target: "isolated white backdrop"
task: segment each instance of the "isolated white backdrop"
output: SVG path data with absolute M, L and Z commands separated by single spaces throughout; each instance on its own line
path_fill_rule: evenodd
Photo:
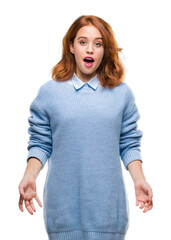
M 7 0 L 0 3 L 1 36 L 0 41 L 0 76 L 1 92 L 0 96 L 1 122 L 1 161 L 0 178 L 1 190 L 0 205 L 1 210 L 0 214 L 1 224 L 0 239 L 15 239 L 22 240 L 39 239 L 44 240 L 48 239 L 44 226 L 43 215 L 43 209 L 34 201 L 37 210 L 33 216 L 29 214 L 24 205 L 24 212 L 20 211 L 18 207 L 19 194 L 18 186 L 23 176 L 26 167 L 27 145 L 29 136 L 27 131 L 28 127 L 29 107 L 36 95 L 40 86 L 47 81 L 51 79 L 50 70 L 61 59 L 62 39 L 72 22 L 79 16 L 92 14 L 101 17 L 112 26 L 119 47 L 124 48 L 120 56 L 124 64 L 126 72 L 125 82 L 130 86 L 135 95 L 137 104 L 141 117 L 138 123 L 139 128 L 144 132 L 141 144 L 141 151 L 143 159 L 143 168 L 145 176 L 153 190 L 153 200 L 154 206 L 151 211 L 144 213 L 135 204 L 135 195 L 133 182 L 129 173 L 122 167 L 129 200 L 130 212 L 130 226 L 125 240 L 164 239 L 170 239 L 170 169 L 171 165 L 170 148 L 171 123 L 170 106 L 171 99 L 170 94 L 170 83 L 171 79 L 170 68 L 171 41 L 170 26 L 171 19 L 170 14 L 169 1 L 146 0 L 142 1 L 133 0 L 125 1 L 107 1 L 55 1 L 51 0 L 45 1 L 41 0 L 18 1 Z M 37 188 L 39 197 L 43 204 L 43 190 L 47 168 L 47 164 L 37 177 Z

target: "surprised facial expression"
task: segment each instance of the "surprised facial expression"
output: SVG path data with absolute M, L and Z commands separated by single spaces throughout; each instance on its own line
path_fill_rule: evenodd
M 74 40 L 74 44 L 70 44 L 70 51 L 74 54 L 76 63 L 76 72 L 77 76 L 81 79 L 82 78 L 84 79 L 89 78 L 89 79 L 95 75 L 98 68 L 102 60 L 104 53 L 103 41 L 102 36 L 99 30 L 95 27 L 91 25 L 89 26 L 85 26 L 79 29 Z

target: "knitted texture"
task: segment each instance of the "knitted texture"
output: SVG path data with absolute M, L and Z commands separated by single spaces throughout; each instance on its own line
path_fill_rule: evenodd
M 87 83 L 82 82 L 75 74 L 70 80 L 63 82 L 58 82 L 54 80 L 49 80 L 40 87 L 37 95 L 30 106 L 30 111 L 31 115 L 28 119 L 29 125 L 28 132 L 30 136 L 28 143 L 28 151 L 27 162 L 31 156 L 38 158 L 42 163 L 42 169 L 48 161 L 48 169 L 44 189 L 43 197 L 44 207 L 43 205 L 45 227 L 50 240 L 124 240 L 129 226 L 129 206 L 122 171 L 121 163 L 123 163 L 126 170 L 129 163 L 135 160 L 142 160 L 140 149 L 140 144 L 143 133 L 137 129 L 137 122 L 140 117 L 135 101 L 134 94 L 128 85 L 124 82 L 112 89 L 104 88 L 101 85 L 97 75 Z

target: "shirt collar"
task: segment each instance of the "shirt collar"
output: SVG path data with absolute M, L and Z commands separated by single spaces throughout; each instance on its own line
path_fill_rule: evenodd
M 72 79 L 71 77 L 71 82 L 76 89 L 77 90 L 81 89 L 84 85 L 88 84 L 88 86 L 94 89 L 95 90 L 96 90 L 100 82 L 100 81 L 97 76 L 97 74 L 87 82 L 83 82 L 82 80 L 78 78 L 76 74 L 74 72 Z

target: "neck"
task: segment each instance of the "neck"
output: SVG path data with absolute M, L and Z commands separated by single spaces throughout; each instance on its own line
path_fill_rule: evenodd
M 91 74 L 87 74 L 81 73 L 77 71 L 75 73 L 79 79 L 83 81 L 83 82 L 87 82 L 96 75 L 96 72 L 94 72 Z

